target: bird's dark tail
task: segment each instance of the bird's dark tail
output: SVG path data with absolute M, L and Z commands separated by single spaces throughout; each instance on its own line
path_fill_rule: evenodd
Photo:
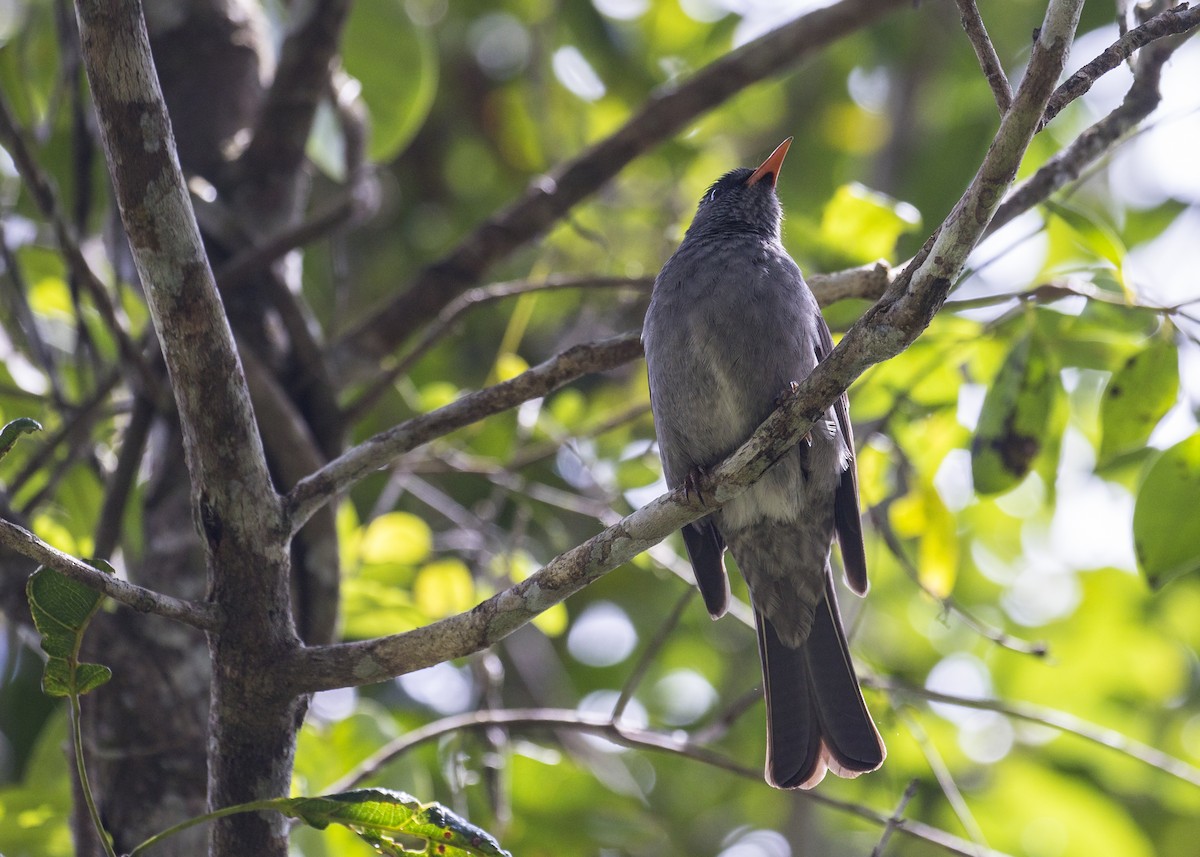
M 841 777 L 853 777 L 879 768 L 886 755 L 885 747 L 868 711 L 851 662 L 831 578 L 827 579 L 825 598 L 817 608 L 813 628 L 807 641 L 800 649 L 785 646 L 768 620 L 756 611 L 767 713 L 767 741 L 766 780 L 777 788 L 812 788 L 820 782 L 828 770 Z

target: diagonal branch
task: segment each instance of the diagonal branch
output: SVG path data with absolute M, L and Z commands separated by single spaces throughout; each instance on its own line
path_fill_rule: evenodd
M 916 339 L 933 318 L 1013 178 L 1064 65 L 1083 0 L 1052 0 L 1032 51 L 1027 72 L 973 182 L 921 254 L 845 336 L 834 351 L 758 429 L 747 442 L 689 492 L 681 488 L 660 497 L 580 545 L 554 559 L 535 574 L 466 612 L 409 632 L 372 640 L 300 650 L 277 668 L 294 690 L 305 692 L 376 682 L 486 648 L 571 594 L 645 550 L 685 524 L 711 512 L 746 489 L 793 446 L 835 400 L 865 369 L 900 352 Z
M 1059 86 L 1047 105 L 1042 125 L 1052 121 L 1066 105 L 1088 92 L 1097 79 L 1114 69 L 1137 50 L 1155 41 L 1168 36 L 1181 34 L 1200 25 L 1200 6 L 1191 9 L 1186 2 L 1155 16 L 1136 28 L 1123 33 L 1120 38 L 1102 53 L 1086 64 Z
M 345 334 L 335 346 L 334 363 L 343 367 L 375 362 L 428 322 L 455 297 L 477 282 L 488 268 L 547 229 L 579 202 L 603 186 L 633 159 L 672 136 L 696 118 L 742 90 L 804 60 L 833 41 L 864 28 L 891 11 L 906 4 L 906 0 L 843 0 L 833 5 L 810 12 L 715 61 L 682 83 L 663 86 L 616 132 L 551 172 L 534 180 L 521 197 L 477 227 L 448 254 L 419 273 L 405 291 Z
M 147 589 L 101 571 L 51 546 L 26 529 L 4 519 L 0 519 L 0 544 L 47 567 L 52 568 L 70 578 L 100 592 L 137 611 L 165 617 L 204 631 L 218 630 L 221 623 L 221 611 L 215 604 L 182 600 Z
M 392 462 L 402 454 L 434 438 L 483 418 L 509 409 L 527 400 L 546 395 L 583 374 L 610 369 L 634 359 L 642 353 L 638 333 L 629 333 L 603 341 L 577 345 L 503 383 L 469 394 L 442 408 L 410 419 L 363 442 L 296 484 L 286 499 L 292 532 L 296 532 L 316 510 L 359 480 Z

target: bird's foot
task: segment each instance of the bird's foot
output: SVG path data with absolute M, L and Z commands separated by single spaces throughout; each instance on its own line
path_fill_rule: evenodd
M 691 501 L 693 493 L 702 504 L 707 502 L 701 489 L 700 484 L 703 479 L 707 477 L 707 471 L 703 468 L 697 467 L 687 474 L 682 483 L 685 494 L 685 499 Z

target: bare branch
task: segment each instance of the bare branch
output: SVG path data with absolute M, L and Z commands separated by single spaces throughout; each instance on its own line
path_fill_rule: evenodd
M 906 5 L 906 0 L 845 0 L 809 13 L 716 60 L 684 82 L 662 86 L 619 130 L 545 176 L 537 177 L 521 197 L 480 225 L 443 258 L 421 271 L 404 292 L 357 325 L 337 342 L 333 361 L 342 368 L 373 363 L 421 327 L 459 294 L 479 280 L 488 268 L 551 226 L 576 204 L 600 188 L 633 159 L 672 136 L 696 118 L 748 87 L 804 60 L 837 39 L 865 28 L 892 10 Z
M 641 354 L 640 336 L 630 333 L 599 342 L 576 345 L 510 380 L 467 395 L 444 407 L 408 420 L 363 442 L 298 483 L 286 499 L 293 533 L 321 506 L 365 476 L 390 464 L 407 451 L 455 429 L 508 409 L 522 402 L 548 394 L 585 373 L 607 370 L 632 360 Z
M 122 0 L 115 5 L 99 0 L 79 0 L 78 9 L 85 60 L 107 158 L 127 235 L 143 283 L 170 374 L 185 439 L 185 449 L 211 547 L 246 527 L 278 526 L 270 511 L 278 509 L 251 409 L 245 379 L 203 246 L 179 165 L 170 124 L 154 70 L 140 5 L 134 0 Z
M 26 529 L 4 519 L 0 519 L 0 544 L 93 589 L 105 594 L 122 604 L 139 612 L 165 617 L 204 631 L 215 631 L 221 626 L 221 612 L 215 604 L 182 600 L 141 587 L 99 570 L 51 546 Z
M 743 446 L 702 480 L 697 493 L 677 489 L 655 500 L 554 560 L 529 578 L 464 613 L 406 633 L 366 641 L 301 650 L 279 670 L 296 690 L 311 691 L 375 682 L 479 650 L 498 641 L 546 609 L 645 550 L 685 524 L 711 512 L 746 489 L 795 444 L 839 395 L 867 368 L 904 350 L 933 319 L 1015 173 L 1065 61 L 1083 0 L 1052 0 L 1033 50 L 1027 72 L 974 181 L 922 253 L 843 338 L 835 350 L 759 428 Z
M 1085 65 L 1059 86 L 1049 101 L 1042 122 L 1043 126 L 1053 120 L 1066 105 L 1089 91 L 1096 80 L 1119 65 L 1137 50 L 1156 40 L 1186 32 L 1200 25 L 1200 7 L 1190 8 L 1188 3 L 1183 3 L 1157 15 L 1134 29 L 1121 34 L 1120 38 L 1102 53 Z
M 1068 146 L 1058 153 L 1019 186 L 1013 189 L 998 209 L 986 234 L 991 233 L 1051 196 L 1055 192 L 1078 178 L 1088 166 L 1095 162 L 1156 108 L 1161 100 L 1159 87 L 1163 65 L 1180 44 L 1175 40 L 1163 40 L 1148 46 L 1139 56 L 1132 84 L 1121 105 L 1082 133 Z
M 971 43 L 985 77 L 992 91 L 1002 117 L 1011 106 L 1013 95 L 1011 87 L 992 42 L 987 32 L 976 4 L 975 0 L 957 0 L 963 28 Z
M 448 734 L 468 730 L 483 730 L 498 726 L 536 730 L 567 729 L 599 735 L 625 747 L 675 754 L 760 782 L 761 771 L 747 767 L 694 743 L 689 739 L 680 740 L 675 729 L 669 734 L 615 722 L 610 717 L 567 709 L 521 709 L 482 710 L 447 717 L 411 731 L 386 745 L 370 757 L 350 776 L 327 787 L 325 791 L 332 793 L 357 787 L 387 764 L 416 747 Z M 930 843 L 960 857 L 1007 857 L 1001 852 L 989 850 L 982 852 L 972 844 L 939 829 L 917 822 L 897 817 L 900 809 L 889 815 L 865 806 L 835 799 L 818 790 L 792 792 L 796 799 L 810 801 Z
M 875 847 L 872 851 L 871 857 L 882 857 L 892 834 L 901 822 L 907 806 L 916 794 L 919 783 L 918 779 L 913 779 L 905 789 L 881 835 Z

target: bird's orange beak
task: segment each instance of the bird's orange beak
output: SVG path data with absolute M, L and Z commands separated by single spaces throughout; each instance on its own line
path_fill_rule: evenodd
M 776 184 L 783 160 L 794 138 L 790 137 L 782 142 L 771 154 L 751 175 L 744 184 L 751 187 L 761 180 L 769 176 L 772 188 Z

